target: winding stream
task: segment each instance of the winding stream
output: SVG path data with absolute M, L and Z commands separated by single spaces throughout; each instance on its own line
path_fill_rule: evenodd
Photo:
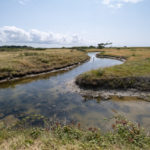
M 4 119 L 9 123 L 11 123 L 10 118 L 20 118 L 21 115 L 40 114 L 52 119 L 66 121 L 68 122 L 73 121 L 80 122 L 82 126 L 88 127 L 92 126 L 99 127 L 105 129 L 109 128 L 109 123 L 103 120 L 107 118 L 114 116 L 112 115 L 117 112 L 124 114 L 130 119 L 140 122 L 143 126 L 148 127 L 150 126 L 150 103 L 132 98 L 124 99 L 125 100 L 114 99 L 106 101 L 91 99 L 87 101 L 87 100 L 78 93 L 72 91 L 68 85 L 75 77 L 84 72 L 94 69 L 116 65 L 122 64 L 122 62 L 117 60 L 111 59 L 97 58 L 95 57 L 96 53 L 88 53 L 91 59 L 87 62 L 79 66 L 68 71 L 62 71 L 55 73 L 50 73 L 42 75 L 35 77 L 23 79 L 3 84 L 0 84 L 0 119 Z

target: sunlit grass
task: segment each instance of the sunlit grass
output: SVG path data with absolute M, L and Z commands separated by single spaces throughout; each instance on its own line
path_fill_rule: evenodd
M 120 77 L 135 76 L 150 76 L 150 48 L 131 48 L 127 49 L 106 49 L 104 55 L 113 56 L 121 56 L 126 58 L 127 59 L 125 63 L 121 65 L 113 66 L 114 67 L 105 68 L 105 74 L 102 76 L 109 77 L 116 76 Z M 97 56 L 101 56 L 104 54 L 100 54 Z
M 89 78 L 107 78 L 116 77 L 120 77 L 143 76 L 150 76 L 150 48 L 130 48 L 126 49 L 124 48 L 122 49 L 103 49 L 103 52 L 100 53 L 96 56 L 101 57 L 105 57 L 105 56 L 126 58 L 126 60 L 123 64 L 114 66 L 112 67 L 108 67 L 103 69 L 103 74 L 99 74 L 99 69 L 93 71 L 93 70 L 86 73 L 86 77 L 88 74 Z
M 0 78 L 11 77 L 18 75 L 23 75 L 29 73 L 34 73 L 42 71 L 54 69 L 63 67 L 87 60 L 88 58 L 87 54 L 84 52 L 79 51 L 75 50 L 63 49 L 49 49 L 45 50 L 29 50 L 7 51 L 0 51 Z

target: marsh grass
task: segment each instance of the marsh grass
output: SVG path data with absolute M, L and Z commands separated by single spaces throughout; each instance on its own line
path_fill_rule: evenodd
M 83 74 L 85 76 L 83 77 L 90 78 L 92 76 L 99 77 L 103 76 L 103 75 L 105 72 L 105 70 L 101 68 L 94 70 L 92 70 Z
M 131 48 L 129 49 L 122 49 L 119 51 L 113 49 L 111 50 L 107 50 L 106 48 L 106 55 L 121 56 L 126 57 L 127 59 L 125 63 L 121 65 L 116 66 L 107 68 L 105 69 L 106 73 L 105 75 L 109 76 L 110 75 L 122 77 L 122 76 L 126 77 L 127 76 L 150 76 L 150 60 L 149 62 L 150 54 L 150 48 Z M 133 52 L 134 50 L 134 54 Z
M 64 49 L 57 49 L 37 50 L 26 50 L 28 49 L 18 50 L 18 48 L 16 52 L 14 49 L 13 51 L 14 47 L 11 51 L 9 47 L 9 51 L 0 51 L 0 79 L 11 77 L 12 78 L 15 76 L 25 75 L 29 73 L 34 73 L 42 71 L 51 70 L 75 64 L 79 62 L 82 62 L 88 59 L 88 57 L 86 53 L 81 51 L 76 50 Z
M 96 56 L 100 57 L 104 56 L 113 57 L 117 59 L 118 58 L 126 58 L 126 60 L 123 64 L 114 66 L 112 67 L 108 67 L 103 69 L 104 73 L 100 76 L 97 75 L 99 71 L 99 69 L 89 72 L 88 71 L 88 76 L 90 76 L 92 78 L 96 78 L 98 77 L 103 78 L 120 77 L 129 77 L 134 76 L 138 77 L 142 76 L 146 76 L 150 77 L 150 48 L 128 48 L 112 49 L 108 48 L 110 49 L 103 49 L 103 52 L 100 53 Z
M 119 60 L 126 59 L 126 60 L 123 64 L 105 68 L 101 71 L 101 69 L 94 70 L 84 73 L 80 75 L 76 78 L 76 84 L 77 84 L 81 87 L 85 88 L 100 89 L 120 89 L 124 90 L 133 88 L 138 90 L 141 91 L 149 91 L 150 89 L 150 48 L 119 48 L 113 49 L 115 48 L 110 48 L 108 49 L 103 49 L 102 53 L 97 54 L 97 57 L 119 59 Z

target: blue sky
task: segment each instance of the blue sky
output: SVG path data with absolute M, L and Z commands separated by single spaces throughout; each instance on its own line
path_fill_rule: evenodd
M 113 42 L 113 46 L 150 46 L 150 0 L 0 0 L 0 45 L 13 44 L 21 45 L 44 46 L 52 47 L 55 46 L 90 45 L 95 45 L 101 42 Z

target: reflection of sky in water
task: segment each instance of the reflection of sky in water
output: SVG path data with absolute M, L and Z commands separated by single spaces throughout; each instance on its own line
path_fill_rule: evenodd
M 123 101 L 125 102 L 117 101 L 100 101 L 99 103 L 95 100 L 85 101 L 83 97 L 81 97 L 78 93 L 74 93 L 68 88 L 67 83 L 73 79 L 80 74 L 87 71 L 101 67 L 105 67 L 119 64 L 123 63 L 119 61 L 111 59 L 104 59 L 96 58 L 95 55 L 97 53 L 89 53 L 90 58 L 91 57 L 90 61 L 83 64 L 67 72 L 61 71 L 61 73 L 53 73 L 31 78 L 13 82 L 14 83 L 8 83 L 7 88 L 3 86 L 0 90 L 0 117 L 3 118 L 12 114 L 18 118 L 23 114 L 41 114 L 47 117 L 51 118 L 55 117 L 56 119 L 63 120 L 74 120 L 81 123 L 82 125 L 103 127 L 107 128 L 106 124 L 107 124 L 104 120 L 105 116 L 107 118 L 112 116 L 115 113 L 111 110 L 115 110 L 118 112 L 125 114 L 128 118 L 132 120 L 141 121 L 147 128 L 150 124 L 150 105 L 148 102 L 140 101 Z

